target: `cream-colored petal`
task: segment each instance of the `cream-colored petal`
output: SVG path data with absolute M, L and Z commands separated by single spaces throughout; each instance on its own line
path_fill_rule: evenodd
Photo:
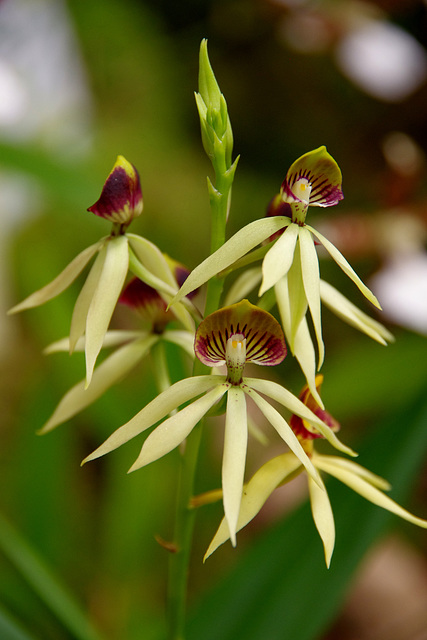
M 195 358 L 194 343 L 194 333 L 189 331 L 181 330 L 167 330 L 162 334 L 162 338 L 167 341 L 177 345 L 181 347 L 191 358 Z
M 306 228 L 312 232 L 314 236 L 318 239 L 334 260 L 343 271 L 356 285 L 365 297 L 375 306 L 381 310 L 381 306 L 375 296 L 359 277 L 351 266 L 338 249 L 326 238 L 311 226 L 306 225 Z
M 304 287 L 301 264 L 301 258 L 300 243 L 298 242 L 295 248 L 294 259 L 287 275 L 287 284 L 289 301 L 290 317 L 290 322 L 289 343 L 293 352 L 295 345 L 295 337 L 301 322 L 306 317 L 308 305 L 307 298 Z
M 88 386 L 91 380 L 94 366 L 101 347 L 125 280 L 128 270 L 129 261 L 127 236 L 118 236 L 108 241 L 105 260 L 99 280 L 88 311 L 86 325 L 86 343 L 85 347 L 86 361 L 86 379 Z
M 390 483 L 385 479 L 373 473 L 359 464 L 351 460 L 335 456 L 325 455 L 314 453 L 314 457 L 316 461 L 316 466 L 323 469 L 324 465 L 331 465 L 337 468 L 341 468 L 348 472 L 358 476 L 370 483 L 372 485 L 383 491 L 387 491 L 391 489 Z
M 324 460 L 321 462 L 323 470 L 332 475 L 369 501 L 378 506 L 393 513 L 403 519 L 411 523 L 421 527 L 427 529 L 427 521 L 415 516 L 406 510 L 361 476 L 343 468 L 342 466 L 324 462 Z
M 225 297 L 223 306 L 229 306 L 236 303 L 245 298 L 258 286 L 262 278 L 262 271 L 260 265 L 246 270 L 237 278 L 231 286 Z
M 104 348 L 108 348 L 120 345 L 130 341 L 145 337 L 148 333 L 146 331 L 132 330 L 110 330 L 105 335 L 102 347 Z M 65 352 L 70 352 L 70 340 L 68 336 L 47 346 L 42 352 L 47 355 L 52 353 Z M 85 338 L 81 337 L 77 342 L 74 351 L 80 352 L 84 352 L 85 348 Z
M 326 564 L 329 569 L 335 542 L 335 529 L 333 513 L 325 486 L 321 488 L 308 476 L 308 483 L 312 515 L 323 544 Z
M 274 217 L 261 219 L 250 223 L 240 230 L 219 249 L 212 254 L 207 258 L 192 271 L 172 301 L 172 305 L 205 283 L 213 277 L 230 266 L 244 255 L 276 232 L 290 224 L 290 219 L 285 217 L 276 216 Z
M 302 447 L 299 441 L 286 421 L 280 413 L 261 396 L 255 392 L 251 385 L 246 384 L 249 379 L 245 379 L 241 386 L 244 391 L 254 402 L 273 427 L 304 466 L 315 482 L 321 483 L 320 476 L 309 458 Z
M 301 264 L 303 284 L 314 327 L 318 345 L 319 357 L 318 370 L 322 366 L 324 358 L 324 345 L 322 337 L 321 314 L 320 289 L 320 276 L 318 258 L 313 239 L 309 231 L 304 227 L 300 229 L 299 240 L 301 255 Z
M 70 347 L 69 352 L 72 354 L 79 339 L 84 335 L 86 328 L 87 316 L 90 305 L 99 282 L 104 265 L 107 253 L 107 245 L 105 244 L 100 251 L 88 275 L 75 303 L 72 315 L 70 329 Z
M 9 315 L 24 310 L 38 306 L 52 299 L 64 291 L 76 279 L 92 258 L 100 249 L 105 241 L 104 238 L 87 248 L 75 257 L 55 279 L 45 286 L 32 294 L 8 311 Z
M 233 546 L 236 546 L 236 531 L 243 489 L 248 434 L 246 402 L 244 392 L 238 387 L 232 387 L 228 391 L 223 454 L 222 475 L 223 499 L 224 511 Z
M 290 268 L 294 257 L 294 251 L 298 238 L 300 227 L 296 224 L 290 223 L 285 231 L 273 245 L 264 258 L 262 265 L 263 280 L 259 292 L 259 297 L 278 282 L 282 277 L 286 275 Z
M 320 279 L 320 293 L 322 302 L 334 313 L 346 322 L 378 342 L 385 345 L 389 342 L 393 342 L 394 338 L 387 328 L 379 322 L 369 316 L 361 310 L 330 284 Z
M 143 446 L 140 454 L 135 462 L 129 470 L 130 473 L 156 460 L 170 452 L 180 444 L 189 434 L 195 426 L 209 410 L 227 391 L 229 384 L 223 383 L 211 390 L 203 396 L 166 420 L 155 429 L 148 437 Z
M 266 463 L 257 471 L 244 488 L 236 531 L 240 531 L 257 515 L 277 486 L 294 476 L 295 473 L 303 468 L 297 457 L 292 453 L 285 453 L 270 460 Z M 224 517 L 204 557 L 204 561 L 221 545 L 230 538 L 229 530 L 226 519 Z
M 255 378 L 244 378 L 244 382 L 250 387 L 274 400 L 292 412 L 310 423 L 337 449 L 349 455 L 354 456 L 358 455 L 352 449 L 342 443 L 328 425 L 321 421 L 308 407 L 289 391 L 280 385 L 272 381 Z
M 295 336 L 294 354 L 306 379 L 310 392 L 321 409 L 324 409 L 324 404 L 317 390 L 315 381 L 316 375 L 315 351 L 306 318 L 303 318 L 299 326 Z
M 163 418 L 172 411 L 184 403 L 207 391 L 213 387 L 216 387 L 225 382 L 225 376 L 216 376 L 203 375 L 181 380 L 176 383 L 156 397 L 128 422 L 119 428 L 99 447 L 95 451 L 85 458 L 82 464 L 107 454 L 141 433 Z
M 156 335 L 150 335 L 120 348 L 108 357 L 95 369 L 90 387 L 85 388 L 85 380 L 81 381 L 67 392 L 61 400 L 50 418 L 38 432 L 44 434 L 74 416 L 99 398 L 112 386 L 118 382 L 133 369 L 159 339 Z
M 175 293 L 178 286 L 165 257 L 157 246 L 145 238 L 136 234 L 128 233 L 127 235 L 130 246 L 138 259 L 150 272 L 175 289 Z

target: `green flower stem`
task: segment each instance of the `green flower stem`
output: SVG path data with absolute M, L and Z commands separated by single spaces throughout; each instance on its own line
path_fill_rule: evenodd
M 191 500 L 195 493 L 195 479 L 203 426 L 203 420 L 193 430 L 186 442 L 185 451 L 181 456 L 180 467 L 180 475 L 177 493 L 177 499 L 174 541 L 177 551 L 171 555 L 169 564 L 168 607 L 169 640 L 184 640 L 184 634 L 187 594 L 188 577 L 196 510 L 190 506 Z M 211 226 L 211 252 L 216 251 L 225 241 L 226 224 L 232 184 L 234 174 L 234 170 L 217 175 L 217 188 L 208 183 L 210 199 L 212 221 Z M 205 316 L 211 313 L 219 308 L 224 278 L 211 278 L 208 284 L 205 312 Z M 193 370 L 193 375 L 200 375 L 206 372 L 206 366 L 196 359 Z

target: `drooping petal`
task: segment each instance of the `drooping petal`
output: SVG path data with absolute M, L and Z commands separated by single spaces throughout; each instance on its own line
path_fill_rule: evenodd
M 379 322 L 369 316 L 361 310 L 330 284 L 320 279 L 320 293 L 322 302 L 334 313 L 346 322 L 367 335 L 381 344 L 385 345 L 389 342 L 393 342 L 394 338 L 387 328 Z
M 52 415 L 38 433 L 42 434 L 46 433 L 62 423 L 68 420 L 101 397 L 109 388 L 118 382 L 133 369 L 159 339 L 157 335 L 149 335 L 120 348 L 108 357 L 95 369 L 90 386 L 86 389 L 84 379 L 67 392 L 61 400 Z
M 360 475 L 346 469 L 341 465 L 336 465 L 330 462 L 325 462 L 323 455 L 320 461 L 317 459 L 317 466 L 322 469 L 327 473 L 335 477 L 356 492 L 369 501 L 378 506 L 393 513 L 403 519 L 411 523 L 421 527 L 427 529 L 427 521 L 415 516 L 406 510 Z
M 172 299 L 178 289 L 178 285 L 167 259 L 155 245 L 144 238 L 133 234 L 126 234 L 129 240 L 130 252 L 130 269 L 137 277 L 150 286 L 157 290 L 167 305 L 170 305 Z M 172 310 L 177 319 L 189 330 L 194 330 L 194 322 L 190 313 L 197 315 L 194 305 L 188 300 L 182 300 L 181 304 L 176 304 Z
M 182 404 L 189 401 L 212 388 L 220 385 L 225 382 L 225 376 L 209 375 L 187 378 L 179 381 L 163 392 L 154 399 L 129 421 L 118 429 L 99 447 L 91 454 L 85 458 L 82 464 L 95 459 L 112 451 L 144 431 L 163 418 L 173 410 L 177 408 Z
M 261 396 L 255 391 L 252 384 L 252 380 L 245 379 L 245 382 L 240 386 L 244 391 L 254 402 L 273 427 L 304 466 L 309 474 L 316 483 L 321 484 L 320 476 L 295 435 L 290 427 L 281 414 Z
M 295 337 L 294 354 L 306 379 L 309 388 L 318 405 L 323 409 L 324 405 L 316 387 L 316 374 L 315 353 L 313 344 L 306 319 L 304 317 L 299 326 Z
M 155 429 L 148 437 L 143 446 L 140 454 L 135 462 L 129 470 L 130 473 L 158 459 L 171 451 L 179 445 L 189 434 L 196 425 L 216 402 L 226 393 L 229 386 L 226 382 L 216 386 L 206 394 L 166 420 Z
M 70 331 L 70 355 L 73 354 L 77 341 L 85 334 L 88 311 L 99 282 L 105 262 L 107 251 L 107 244 L 105 244 L 99 252 L 94 263 L 76 300 L 71 318 Z
M 286 201 L 286 195 L 292 199 L 299 199 L 298 195 L 294 193 L 295 187 L 301 179 L 306 179 L 311 188 L 309 199 L 309 205 L 325 207 L 336 205 L 343 197 L 341 186 L 342 184 L 342 176 L 338 165 L 331 155 L 327 151 L 325 145 L 318 148 L 305 154 L 296 160 L 291 166 L 282 187 L 283 196 Z
M 301 261 L 301 256 L 300 243 L 298 242 L 295 248 L 294 260 L 287 276 L 283 279 L 286 283 L 288 295 L 289 313 L 289 342 L 292 350 L 295 350 L 295 338 L 300 324 L 306 316 L 308 305 L 306 293 L 304 288 Z M 285 289 L 283 286 L 282 295 L 284 294 Z
M 315 386 L 316 368 L 315 353 L 305 314 L 301 319 L 292 342 L 292 337 L 290 336 L 292 329 L 288 282 L 290 278 L 290 273 L 275 285 L 275 292 L 277 304 L 287 340 L 290 344 L 294 355 L 298 362 L 310 388 L 319 405 L 323 408 L 323 404 Z
M 259 297 L 277 283 L 282 277 L 286 275 L 290 268 L 293 260 L 295 247 L 301 228 L 296 224 L 290 223 L 284 232 L 267 253 L 262 263 L 263 280 L 259 292 Z
M 275 318 L 271 314 L 244 300 L 236 304 L 220 309 L 206 317 L 197 328 L 194 349 L 199 360 L 208 366 L 215 366 L 225 363 L 227 342 L 232 335 L 239 334 L 243 335 L 246 340 L 246 362 L 253 362 L 257 364 L 270 366 L 278 364 L 283 360 L 286 354 L 286 347 L 281 327 Z
M 157 246 L 145 238 L 136 234 L 128 233 L 127 235 L 130 246 L 141 263 L 153 274 L 172 287 L 176 289 L 177 284 L 169 266 L 166 258 Z M 172 293 L 171 288 L 167 292 Z M 150 282 L 147 283 L 153 286 Z
M 389 491 L 391 487 L 390 483 L 385 479 L 373 473 L 359 464 L 351 460 L 335 456 L 323 455 L 314 452 L 314 458 L 319 465 L 326 464 L 332 465 L 336 468 L 341 468 L 355 475 L 359 476 L 370 484 L 384 491 Z
M 240 230 L 219 249 L 208 257 L 192 271 L 177 294 L 170 303 L 173 304 L 180 300 L 189 293 L 202 285 L 219 273 L 229 267 L 240 258 L 277 231 L 289 225 L 291 221 L 289 218 L 279 216 L 268 219 L 261 219 L 250 223 Z
M 333 513 L 327 492 L 325 486 L 321 488 L 308 476 L 308 483 L 311 508 L 313 519 L 322 541 L 324 547 L 325 559 L 327 567 L 329 568 L 335 542 L 335 527 Z
M 270 460 L 266 463 L 257 471 L 244 488 L 236 531 L 240 530 L 248 524 L 259 512 L 276 487 L 294 475 L 297 471 L 303 468 L 298 458 L 292 453 L 285 453 Z M 204 561 L 222 544 L 230 538 L 229 530 L 226 519 L 224 517 L 204 557 Z
M 107 348 L 121 345 L 135 339 L 147 337 L 147 333 L 139 330 L 111 330 L 106 333 L 103 342 L 102 348 Z M 70 340 L 68 336 L 47 346 L 43 351 L 45 355 L 61 352 L 69 352 L 70 348 Z M 85 340 L 82 336 L 77 343 L 74 350 L 78 352 L 84 352 L 85 348 Z
M 301 261 L 302 279 L 305 292 L 313 323 L 318 345 L 319 357 L 318 370 L 322 366 L 324 358 L 324 345 L 322 337 L 320 290 L 320 276 L 318 258 L 312 237 L 309 231 L 305 228 L 301 228 L 299 236 L 299 240 L 301 255 Z
M 55 279 L 37 291 L 33 293 L 21 302 L 8 311 L 8 314 L 13 314 L 23 310 L 39 306 L 52 299 L 67 289 L 83 270 L 92 258 L 101 248 L 105 242 L 104 238 L 87 248 L 75 257 Z
M 331 428 L 322 421 L 295 396 L 285 388 L 275 382 L 254 378 L 244 378 L 244 382 L 250 387 L 272 399 L 288 409 L 293 413 L 299 416 L 315 427 L 335 448 L 351 456 L 358 456 L 353 450 L 341 442 Z
M 248 433 L 246 404 L 244 392 L 238 387 L 231 386 L 228 392 L 223 455 L 222 474 L 223 500 L 225 517 L 227 521 L 231 540 L 234 547 L 236 544 L 236 531 L 242 497 L 246 457 Z
M 90 383 L 94 366 L 101 347 L 126 277 L 129 263 L 127 236 L 112 237 L 107 244 L 107 248 L 105 260 L 97 287 L 95 291 L 87 314 L 86 331 L 86 374 L 87 384 Z
M 306 225 L 306 228 L 318 239 L 334 260 L 347 276 L 352 280 L 367 299 L 379 309 L 382 309 L 376 297 L 362 281 L 338 249 L 326 238 L 311 226 Z
M 116 223 L 127 225 L 137 216 L 141 215 L 143 208 L 142 192 L 140 182 L 139 175 L 135 167 L 124 158 L 123 156 L 119 155 L 113 168 L 109 174 L 102 190 L 101 196 L 95 204 L 88 208 L 88 210 L 98 216 Z

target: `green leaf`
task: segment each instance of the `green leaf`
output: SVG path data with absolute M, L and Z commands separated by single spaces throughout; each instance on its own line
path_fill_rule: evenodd
M 22 627 L 20 623 L 16 620 L 6 611 L 0 606 L 0 637 L 4 640 L 36 640 L 35 636 L 31 635 Z
M 320 637 L 338 612 L 353 574 L 364 555 L 373 542 L 391 526 L 399 522 L 395 516 L 366 502 L 343 485 L 328 481 L 327 486 L 336 521 L 337 535 L 336 547 L 330 570 L 325 568 L 320 545 L 307 503 L 261 537 L 237 562 L 236 566 L 203 598 L 188 625 L 188 640 L 202 637 L 206 640 L 244 638 L 248 640 L 282 640 L 287 637 L 296 640 L 313 640 Z M 424 459 L 427 446 L 427 400 L 424 391 L 422 396 L 402 412 L 385 421 L 360 448 L 360 463 L 391 480 L 393 486 L 392 497 L 401 503 L 413 483 Z M 384 442 L 393 444 L 384 448 Z
M 61 623 L 71 634 L 72 638 L 79 640 L 100 640 L 98 633 L 91 627 L 90 623 L 78 606 L 39 556 L 7 521 L 0 514 L 0 549 L 24 578 L 28 584 L 52 612 Z M 27 635 L 15 636 L 10 635 L 10 640 L 15 639 L 30 640 Z M 8 638 L 1 633 L 2 629 L 0 619 L 0 638 Z

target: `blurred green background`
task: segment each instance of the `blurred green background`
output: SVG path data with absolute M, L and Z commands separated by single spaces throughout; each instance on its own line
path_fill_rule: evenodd
M 270 198 L 277 193 L 291 163 L 300 155 L 324 143 L 342 168 L 345 200 L 332 210 L 310 210 L 310 222 L 335 242 L 384 303 L 383 320 L 396 335 L 396 342 L 384 349 L 324 311 L 324 334 L 326 346 L 324 397 L 326 405 L 343 426 L 343 439 L 356 447 L 363 439 L 372 470 L 384 474 L 391 459 L 390 478 L 401 490 L 406 507 L 427 517 L 425 451 L 427 446 L 424 393 L 427 383 L 427 270 L 426 239 L 427 53 L 426 4 L 415 0 L 305 2 L 294 0 L 120 0 L 1 0 L 0 5 L 0 126 L 1 306 L 0 429 L 2 464 L 0 591 L 2 638 L 68 639 L 96 637 L 66 622 L 69 616 L 51 604 L 56 588 L 47 580 L 46 589 L 31 580 L 24 550 L 27 544 L 64 586 L 105 639 L 162 638 L 167 554 L 154 537 L 171 538 L 177 459 L 176 453 L 130 476 L 125 474 L 142 444 L 133 441 L 112 455 L 80 469 L 80 460 L 150 400 L 155 392 L 150 361 L 81 415 L 42 438 L 35 435 L 65 391 L 83 376 L 81 356 L 42 356 L 44 346 L 67 334 L 72 307 L 81 282 L 44 307 L 11 317 L 4 315 L 9 307 L 53 278 L 79 251 L 109 232 L 109 224 L 85 211 L 99 196 L 104 181 L 119 152 L 139 168 L 144 196 L 144 213 L 131 227 L 191 269 L 207 255 L 209 244 L 209 209 L 205 179 L 211 170 L 202 148 L 193 93 L 197 88 L 198 50 L 202 37 L 208 37 L 210 58 L 229 109 L 239 161 L 229 222 L 229 235 L 246 223 L 263 216 Z M 348 566 L 338 550 L 329 574 L 322 565 L 321 547 L 310 519 L 296 537 L 320 561 L 301 568 L 301 578 L 330 591 L 331 606 L 308 631 L 303 622 L 311 603 L 289 585 L 288 596 L 301 607 L 299 630 L 285 636 L 286 623 L 278 613 L 292 602 L 279 604 L 268 636 L 248 623 L 247 637 L 415 640 L 427 625 L 424 608 L 406 609 L 402 634 L 394 621 L 390 574 L 364 583 L 370 564 L 353 583 L 350 575 L 379 530 L 367 537 Z M 221 516 L 220 505 L 205 508 L 198 520 L 191 577 L 192 637 L 208 637 L 203 630 L 206 602 L 217 614 L 212 637 L 243 637 L 241 628 L 214 633 L 222 612 L 214 593 L 227 593 L 228 571 L 241 585 L 257 579 L 256 568 L 246 575 L 240 568 L 250 566 L 249 552 L 263 540 L 263 530 L 302 499 L 304 486 L 280 494 L 242 537 L 236 550 L 222 549 L 204 566 L 200 561 Z M 386 522 L 399 532 L 385 566 L 395 568 L 407 594 L 427 596 L 426 534 L 392 520 Z M 221 430 L 215 426 L 205 435 L 200 492 L 220 485 Z M 374 313 L 337 267 L 323 259 L 322 275 L 365 310 Z M 273 373 L 296 394 L 304 380 L 290 357 Z M 273 438 L 269 449 L 259 452 L 252 442 L 247 466 L 251 470 L 280 446 Z M 368 442 L 379 426 L 397 423 L 392 439 L 382 435 L 373 454 Z M 374 583 L 376 606 L 367 622 L 362 612 Z M 358 500 L 356 521 L 347 525 L 357 541 L 364 507 Z M 186 369 L 174 350 L 168 354 L 177 379 Z M 120 312 L 113 326 L 132 326 L 135 320 Z M 268 607 L 267 592 L 255 594 L 260 611 Z M 338 493 L 345 528 L 347 493 Z M 229 609 L 245 606 L 229 598 Z M 418 582 L 409 582 L 416 565 Z M 70 619 L 76 619 L 66 595 Z M 401 435 L 413 444 L 404 448 Z

